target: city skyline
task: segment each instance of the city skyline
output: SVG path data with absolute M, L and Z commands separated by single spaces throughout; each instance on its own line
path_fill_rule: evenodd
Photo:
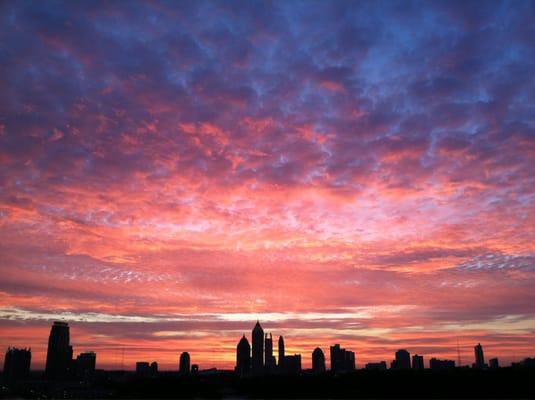
M 391 362 L 384 360 L 357 364 L 357 356 L 353 350 L 344 348 L 338 343 L 329 346 L 328 358 L 320 345 L 314 348 L 310 355 L 310 365 L 303 365 L 307 357 L 297 353 L 288 353 L 283 336 L 279 335 L 276 356 L 273 350 L 272 333 L 264 331 L 258 319 L 251 332 L 250 341 L 244 333 L 237 343 L 234 355 L 234 367 L 225 370 L 233 371 L 240 376 L 259 376 L 275 374 L 298 374 L 302 371 L 344 373 L 353 372 L 359 369 L 383 370 L 432 369 L 445 369 L 457 367 L 469 367 L 477 369 L 499 368 L 505 366 L 495 354 L 486 364 L 482 343 L 473 346 L 473 362 L 464 364 L 458 359 L 457 364 L 454 360 L 442 359 L 432 355 L 412 354 L 405 349 L 397 349 Z M 70 325 L 64 321 L 54 321 L 51 327 L 47 347 L 45 377 L 52 380 L 82 373 L 86 369 L 94 371 L 96 367 L 96 353 L 92 351 L 81 352 L 75 357 L 74 347 L 70 340 Z M 170 368 L 160 368 L 158 361 L 149 362 L 136 360 L 134 366 L 124 365 L 124 351 L 122 352 L 121 368 L 114 368 L 125 371 L 135 371 L 142 375 L 156 374 L 160 371 L 174 371 L 183 376 L 191 374 L 190 369 L 205 370 L 213 369 L 215 365 L 202 365 L 192 363 L 190 351 L 181 351 L 177 364 Z M 5 354 L 4 373 L 11 352 L 21 354 L 21 362 L 30 370 L 40 370 L 39 366 L 31 366 L 31 348 L 13 346 L 9 346 Z M 151 358 L 150 353 L 141 358 Z M 98 365 L 98 369 L 105 370 L 102 365 Z
M 176 367 L 180 353 L 189 352 L 192 364 L 233 370 L 237 343 L 257 319 L 274 335 L 266 353 L 277 352 L 279 335 L 284 337 L 287 355 L 302 354 L 302 368 L 310 368 L 312 351 L 319 346 L 330 366 L 330 346 L 336 344 L 355 353 L 360 366 L 385 360 L 389 368 L 394 353 L 401 349 L 430 358 L 472 365 L 477 342 L 485 347 L 485 363 L 498 356 L 501 367 L 534 355 L 535 339 L 535 173 L 535 2 L 530 0 L 490 1 L 305 0 L 271 1 L 0 1 L 0 349 L 32 347 L 31 365 L 44 370 L 51 322 L 68 321 L 75 354 L 87 353 L 80 362 L 90 363 L 95 351 L 99 368 L 133 368 L 137 361 L 156 362 L 162 371 Z

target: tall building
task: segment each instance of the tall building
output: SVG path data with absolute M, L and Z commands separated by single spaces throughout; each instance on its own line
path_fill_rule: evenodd
M 81 378 L 90 378 L 94 374 L 96 367 L 96 353 L 92 352 L 87 352 L 81 353 L 77 356 L 75 363 L 75 368 L 77 376 Z
M 273 342 L 271 333 L 265 335 L 265 367 L 266 371 L 274 371 L 276 367 L 276 361 L 274 356 L 273 355 Z
M 481 369 L 486 367 L 484 357 L 483 349 L 480 343 L 474 347 L 475 358 L 475 362 L 474 366 L 475 368 L 479 368 Z
M 279 367 L 282 367 L 284 363 L 285 355 L 285 349 L 284 340 L 282 336 L 280 336 L 278 342 L 278 349 Z
M 71 367 L 73 351 L 70 342 L 70 336 L 68 323 L 56 321 L 52 326 L 49 338 L 46 362 L 46 373 L 47 377 L 56 379 L 65 378 L 68 374 Z
M 354 352 L 341 348 L 339 344 L 334 344 L 336 345 L 330 347 L 331 367 L 331 371 L 336 372 L 347 372 L 354 371 L 356 366 L 355 361 L 355 356 Z
M 312 354 L 312 368 L 313 372 L 317 373 L 321 373 L 325 372 L 326 369 L 325 364 L 325 357 L 323 351 L 318 347 L 316 348 L 315 348 Z
M 258 320 L 252 332 L 252 370 L 253 374 L 258 375 L 262 374 L 264 371 L 264 332 Z
M 424 361 L 423 356 L 415 354 L 412 358 L 412 368 L 416 370 L 423 370 L 424 368 Z
M 491 358 L 489 361 L 489 367 L 493 369 L 495 369 L 499 368 L 499 362 L 498 358 Z
M 251 349 L 247 339 L 244 334 L 237 346 L 236 359 L 236 366 L 235 371 L 240 375 L 245 375 L 249 374 L 251 366 Z
M 455 361 L 451 360 L 442 360 L 434 358 L 430 358 L 430 368 L 433 370 L 438 370 L 451 369 L 455 368 Z
M 391 365 L 395 368 L 392 369 L 411 369 L 410 354 L 407 350 L 403 349 L 399 349 L 395 354 L 395 362 Z
M 184 352 L 180 354 L 179 363 L 179 373 L 182 375 L 188 375 L 190 372 L 190 356 L 188 352 Z
M 7 351 L 6 351 L 4 364 L 3 377 L 7 383 L 11 383 L 15 382 L 19 380 L 28 378 L 30 369 L 31 359 L 31 349 L 21 349 L 9 347 Z

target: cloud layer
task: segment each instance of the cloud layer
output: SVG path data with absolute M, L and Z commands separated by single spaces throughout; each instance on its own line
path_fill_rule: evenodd
M 18 2 L 0 4 L 0 314 L 0 345 L 33 346 L 35 366 L 43 366 L 50 321 L 60 317 L 72 321 L 75 351 L 96 350 L 100 367 L 133 366 L 136 359 L 157 359 L 164 368 L 176 368 L 179 352 L 187 349 L 201 366 L 233 367 L 236 341 L 260 317 L 268 330 L 286 335 L 291 351 L 303 351 L 306 367 L 312 348 L 338 342 L 357 351 L 357 364 L 390 358 L 399 346 L 423 354 L 456 358 L 458 338 L 465 363 L 472 362 L 472 345 L 482 341 L 488 352 L 507 361 L 533 355 L 535 326 L 535 55 L 534 2 L 296 2 L 183 2 L 176 3 Z

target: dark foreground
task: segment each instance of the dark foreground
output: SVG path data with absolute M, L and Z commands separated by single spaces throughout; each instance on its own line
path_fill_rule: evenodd
M 535 369 L 529 368 L 522 369 L 503 368 L 495 370 L 458 369 L 447 371 L 370 371 L 362 370 L 349 374 L 336 376 L 331 374 L 315 375 L 304 373 L 298 376 L 272 376 L 252 378 L 240 378 L 229 372 L 216 372 L 194 376 L 184 377 L 174 373 L 161 373 L 156 377 L 141 378 L 132 373 L 99 371 L 90 381 L 76 381 L 48 382 L 36 374 L 30 379 L 7 387 L 3 385 L 1 394 L 3 398 L 198 398 L 522 398 L 531 399 L 535 398 Z

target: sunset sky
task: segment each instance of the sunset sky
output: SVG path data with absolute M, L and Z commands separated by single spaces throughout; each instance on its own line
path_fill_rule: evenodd
M 456 359 L 458 342 L 463 365 L 474 362 L 473 346 L 481 341 L 487 357 L 497 356 L 503 365 L 535 354 L 535 2 L 454 1 L 270 1 L 105 2 L 5 1 L 0 3 L 0 347 L 32 347 L 32 369 L 43 368 L 52 320 L 69 321 L 74 352 L 97 351 L 97 368 L 134 368 L 135 361 L 157 361 L 162 369 L 177 369 L 179 353 L 186 350 L 200 367 L 234 368 L 237 341 L 260 320 L 265 331 L 284 335 L 288 353 L 302 353 L 304 368 L 311 367 L 311 351 L 319 345 L 328 356 L 328 347 L 336 342 L 356 353 L 358 369 L 372 361 L 391 360 L 397 348 L 431 357 Z

